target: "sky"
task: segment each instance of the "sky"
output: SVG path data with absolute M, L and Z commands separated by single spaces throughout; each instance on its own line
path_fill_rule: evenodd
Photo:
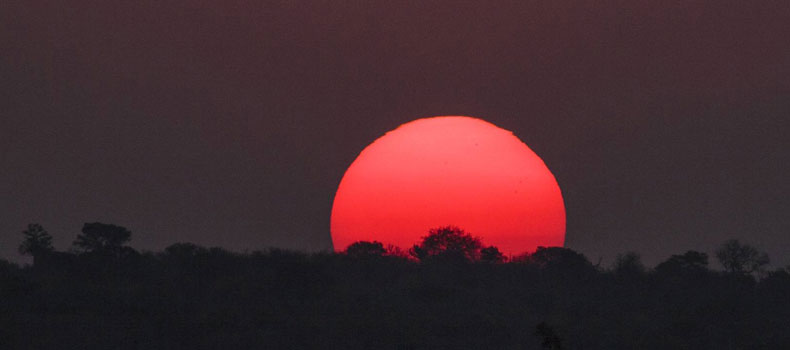
M 562 188 L 567 214 L 566 246 L 604 264 L 623 251 L 637 251 L 649 265 L 690 249 L 710 252 L 725 240 L 736 237 L 769 253 L 776 267 L 790 264 L 790 137 L 790 5 L 783 1 L 465 1 L 138 1 L 130 2 L 76 0 L 57 2 L 7 1 L 0 3 L 0 257 L 22 262 L 16 250 L 27 223 L 39 222 L 53 235 L 56 248 L 67 250 L 85 222 L 115 223 L 131 229 L 133 248 L 156 251 L 178 241 L 245 251 L 278 247 L 311 251 L 331 249 L 329 221 L 333 197 L 344 171 L 367 144 L 406 121 L 434 115 L 472 115 L 512 131 L 544 160 Z

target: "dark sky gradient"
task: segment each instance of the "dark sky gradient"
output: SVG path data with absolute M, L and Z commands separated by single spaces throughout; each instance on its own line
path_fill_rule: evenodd
M 273 246 L 310 250 L 330 249 L 329 220 L 333 195 L 345 169 L 368 143 L 400 124 L 419 117 L 437 115 L 476 115 L 515 133 L 546 161 L 564 192 L 568 217 L 567 245 L 595 260 L 628 250 L 638 251 L 650 265 L 687 249 L 708 250 L 735 236 L 766 250 L 780 266 L 790 263 L 790 137 L 790 4 L 785 1 L 504 1 L 492 3 L 477 1 L 282 1 L 70 1 L 2 1 L 0 14 L 0 256 L 15 259 L 21 231 L 28 222 L 40 222 L 54 235 L 58 249 L 69 246 L 84 222 L 101 221 L 127 226 L 133 233 L 133 247 L 158 250 L 179 240 L 249 251 Z

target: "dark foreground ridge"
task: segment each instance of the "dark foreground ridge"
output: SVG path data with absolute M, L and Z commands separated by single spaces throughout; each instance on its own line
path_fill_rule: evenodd
M 156 253 L 140 253 L 126 246 L 132 234 L 121 226 L 87 223 L 70 253 L 52 251 L 51 238 L 38 224 L 25 230 L 20 252 L 35 256 L 35 265 L 22 267 L 0 260 L 0 349 L 543 349 L 790 349 L 790 275 L 786 269 L 766 271 L 767 257 L 751 247 L 734 240 L 724 243 L 715 256 L 726 268 L 725 272 L 709 270 L 707 254 L 691 251 L 677 255 L 648 270 L 634 253 L 623 254 L 607 269 L 589 262 L 584 256 L 566 248 L 545 248 L 507 260 L 493 247 L 485 247 L 479 240 L 454 227 L 437 228 L 406 253 L 377 242 L 359 242 L 342 253 L 308 254 L 279 250 L 241 254 L 181 242 Z

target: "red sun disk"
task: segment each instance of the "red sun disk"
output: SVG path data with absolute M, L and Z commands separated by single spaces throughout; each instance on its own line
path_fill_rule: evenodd
M 344 174 L 334 200 L 330 228 L 335 249 L 339 251 L 358 240 L 377 241 L 407 249 L 418 242 L 432 228 L 448 225 L 455 225 L 482 239 L 484 244 L 497 246 L 507 256 L 535 250 L 539 246 L 563 246 L 565 234 L 565 211 L 562 196 L 557 182 L 542 160 L 512 133 L 480 119 L 453 116 L 420 119 L 405 124 L 381 137 L 365 148 Z

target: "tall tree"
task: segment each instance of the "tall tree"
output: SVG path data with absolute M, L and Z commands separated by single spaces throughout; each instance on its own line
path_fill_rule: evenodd
M 28 224 L 28 225 L 26 230 L 22 231 L 24 238 L 18 249 L 19 249 L 20 254 L 33 256 L 35 264 L 36 257 L 41 255 L 41 254 L 53 251 L 52 240 L 52 236 L 44 229 L 42 225 L 35 223 Z

